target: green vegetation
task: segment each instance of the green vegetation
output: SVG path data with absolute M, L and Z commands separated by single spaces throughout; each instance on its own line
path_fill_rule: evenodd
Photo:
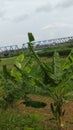
M 48 92 L 49 90 L 49 96 L 53 99 L 53 103 L 51 103 L 51 110 L 56 120 L 57 120 L 58 130 L 61 130 L 64 125 L 62 121 L 62 117 L 63 117 L 65 113 L 65 109 L 64 111 L 62 110 L 63 104 L 67 103 L 65 102 L 70 100 L 73 99 L 73 85 L 72 83 L 73 79 L 72 81 L 73 73 L 73 50 L 72 50 L 67 59 L 65 65 L 61 67 L 60 57 L 59 56 L 58 52 L 55 51 L 54 54 L 52 66 L 51 68 L 47 66 L 47 65 L 42 62 L 41 61 L 37 55 L 34 51 L 33 47 L 31 43 L 31 41 L 29 38 L 29 43 L 28 44 L 30 48 L 30 52 L 31 50 L 33 54 L 35 59 L 40 66 L 42 71 L 43 71 L 44 78 L 42 75 L 43 80 L 42 83 L 41 83 L 38 81 L 40 84 L 40 85 L 44 87 L 45 90 L 46 88 Z M 33 35 L 32 34 L 28 34 L 28 36 L 29 37 L 29 35 Z M 53 90 L 52 88 L 53 86 Z
M 0 110 L 0 130 L 42 130 L 43 129 L 44 130 L 44 125 L 41 126 L 37 123 L 42 119 L 43 119 L 42 115 L 41 117 L 37 114 L 36 113 L 29 115 L 30 114 L 24 115 L 20 114 L 20 113 L 15 110 L 16 111 L 12 110 L 7 110 L 6 112 L 2 110 Z
M 41 101 L 41 102 L 36 100 L 33 101 L 29 95 L 29 94 L 33 94 L 46 96 L 50 98 L 52 100 L 50 103 L 50 109 L 54 117 L 55 123 L 57 123 L 57 125 L 56 130 L 61 130 L 65 127 L 63 122 L 65 114 L 65 109 L 63 109 L 63 105 L 67 103 L 68 102 L 73 100 L 73 49 L 70 48 L 71 50 L 67 58 L 61 58 L 59 52 L 59 48 L 56 48 L 55 49 L 50 61 L 48 57 L 46 62 L 42 61 L 45 59 L 39 57 L 39 54 L 34 51 L 34 48 L 32 42 L 34 39 L 33 35 L 30 33 L 28 33 L 28 40 L 29 38 L 28 46 L 29 50 L 26 55 L 23 51 L 19 56 L 15 57 L 4 59 L 1 60 L 0 85 L 0 106 L 1 110 L 0 111 L 0 128 L 4 130 L 14 130 L 12 129 L 19 130 L 55 130 L 55 128 L 52 129 L 52 126 L 48 128 L 46 128 L 45 124 L 41 125 L 41 120 L 45 120 L 42 117 L 39 121 L 39 119 L 41 116 L 37 114 L 31 114 L 33 115 L 26 114 L 26 115 L 19 112 L 18 109 L 17 104 L 16 106 L 17 101 L 22 100 L 22 104 L 27 108 L 27 106 L 29 107 L 33 107 L 37 109 L 46 107 L 47 105 L 46 103 Z
M 9 69 L 10 68 L 13 66 L 13 65 L 16 59 L 16 56 L 12 57 L 4 58 L 1 58 L 0 67 L 0 72 L 2 70 L 2 66 L 5 65 L 7 65 Z
M 52 57 L 54 53 L 54 51 L 57 51 L 60 55 L 61 56 L 65 57 L 69 55 L 70 52 L 73 47 L 73 40 L 71 40 L 65 43 L 61 43 L 52 45 L 44 49 L 41 49 L 41 50 L 37 52 L 40 57 L 44 57 L 42 56 L 47 57 Z

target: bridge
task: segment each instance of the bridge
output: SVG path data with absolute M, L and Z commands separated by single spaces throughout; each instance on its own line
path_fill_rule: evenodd
M 40 46 L 42 49 L 44 44 L 44 48 L 53 46 L 58 45 L 61 43 L 65 43 L 71 41 L 69 40 L 73 40 L 73 36 L 69 36 L 71 37 L 66 37 L 53 39 L 38 41 L 36 41 L 32 42 L 36 49 L 37 47 L 39 50 Z M 27 48 L 27 43 L 22 44 L 22 45 L 21 49 L 18 45 L 12 45 L 8 46 L 0 47 L 0 55 L 1 57 L 4 56 L 10 55 L 18 52 L 19 51 L 24 49 L 25 51 Z M 46 47 L 46 45 L 47 45 L 47 46 Z
M 68 40 L 73 40 L 73 36 L 69 37 L 66 37 L 53 39 L 48 40 L 38 41 L 32 42 L 35 44 L 47 44 L 60 43 L 64 43 L 70 41 Z
M 16 45 L 10 45 L 12 46 L 8 46 L 0 47 L 0 52 L 7 51 L 11 51 L 19 49 L 18 48 L 18 46 Z
M 0 47 L 0 57 L 6 56 L 16 53 L 19 49 L 20 48 L 16 45 L 12 45 L 8 46 Z

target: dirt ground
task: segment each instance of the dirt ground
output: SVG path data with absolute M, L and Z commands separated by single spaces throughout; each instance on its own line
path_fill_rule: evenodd
M 45 117 L 44 120 L 43 120 L 39 123 L 44 123 L 46 127 L 46 130 L 50 127 L 50 126 L 54 128 L 56 125 L 56 121 L 52 120 L 51 120 L 53 116 L 50 110 L 50 103 L 53 101 L 51 99 L 43 96 L 33 95 L 29 95 L 30 98 L 35 101 L 39 101 L 43 102 L 47 104 L 44 108 L 39 108 L 27 107 L 23 104 L 23 100 L 21 100 L 17 102 L 19 111 L 22 113 L 26 113 L 29 114 L 27 113 L 31 114 L 36 112 L 36 113 Z M 66 110 L 64 118 L 64 123 L 65 127 L 64 130 L 73 130 L 73 102 L 67 102 L 69 103 L 65 104 L 64 109 Z

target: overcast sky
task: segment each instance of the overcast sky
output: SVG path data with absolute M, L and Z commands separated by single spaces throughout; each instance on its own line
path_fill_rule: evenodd
M 15 44 L 19 45 L 20 44 L 27 42 L 27 34 L 28 32 L 32 32 L 34 35 L 36 40 L 45 40 L 53 38 L 69 36 L 73 36 L 73 0 L 0 0 L 0 46 L 10 45 Z

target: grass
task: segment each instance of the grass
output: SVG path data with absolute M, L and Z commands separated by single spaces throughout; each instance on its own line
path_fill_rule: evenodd
M 27 114 L 22 114 L 16 110 L 12 110 L 14 109 L 10 110 L 4 111 L 0 109 L 0 130 L 43 130 L 41 129 L 46 130 L 42 128 L 44 128 L 43 124 L 42 126 L 39 124 L 37 123 L 42 119 L 44 119 L 43 116 L 39 116 L 37 113 L 29 114 L 31 115 Z
M 2 70 L 2 66 L 5 65 L 7 65 L 9 69 L 12 67 L 16 59 L 16 56 L 12 57 L 6 58 L 1 58 L 0 65 L 0 72 Z
M 9 67 L 13 67 L 11 66 L 15 63 L 16 59 L 17 56 L 13 56 L 15 57 L 3 58 L 1 58 L 0 64 L 0 68 L 3 67 L 1 66 L 5 64 L 8 65 Z M 47 62 L 51 62 L 52 61 L 52 57 L 46 57 L 42 56 L 44 57 L 40 57 L 42 61 Z M 66 57 L 62 57 L 62 61 L 64 58 Z M 48 51 L 49 51 L 49 50 L 48 49 Z M 27 58 L 28 60 L 28 57 Z

